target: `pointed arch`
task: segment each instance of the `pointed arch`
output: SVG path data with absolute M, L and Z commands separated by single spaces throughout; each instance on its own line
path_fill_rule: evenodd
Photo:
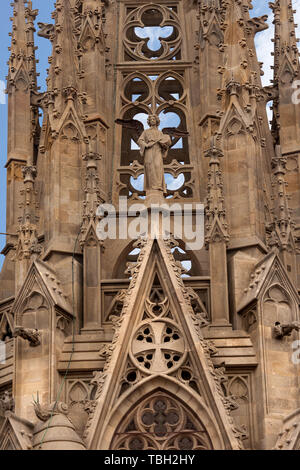
M 180 385 L 174 378 L 165 376 L 151 377 L 140 383 L 136 387 L 123 395 L 113 408 L 106 422 L 101 447 L 114 449 L 115 445 L 120 444 L 118 437 L 119 433 L 126 429 L 126 426 L 130 424 L 130 419 L 134 417 L 134 413 L 147 401 L 151 401 L 153 397 L 168 397 L 176 402 L 182 413 L 185 413 L 185 418 L 189 417 L 192 421 L 195 429 L 191 430 L 196 434 L 201 433 L 206 436 L 203 440 L 203 446 L 206 445 L 206 450 L 211 449 L 220 450 L 225 448 L 222 438 L 215 421 L 211 413 L 206 406 L 202 397 L 192 390 Z M 189 430 L 182 427 L 178 426 L 173 436 L 187 434 Z M 159 444 L 159 438 L 156 442 L 154 434 L 151 441 L 157 443 L 158 449 L 168 445 L 167 439 L 163 444 Z M 182 420 L 181 425 L 185 424 Z
M 168 243 L 161 239 L 139 240 L 140 254 L 137 262 L 131 271 L 131 282 L 125 298 L 121 315 L 113 320 L 115 334 L 111 347 L 104 352 L 107 358 L 103 371 L 95 373 L 92 383 L 95 387 L 93 398 L 95 406 L 89 417 L 85 431 L 85 436 L 88 448 L 93 449 L 108 448 L 122 416 L 129 412 L 129 404 L 134 405 L 140 398 L 156 388 L 161 388 L 176 396 L 202 416 L 202 422 L 205 428 L 209 429 L 209 435 L 215 449 L 236 449 L 241 448 L 228 414 L 220 384 L 209 357 L 209 353 L 205 352 L 207 347 L 198 326 L 199 320 L 194 313 L 181 277 L 182 271 L 173 257 L 172 250 L 174 242 Z M 145 298 L 150 290 L 157 275 L 170 303 L 170 309 L 166 309 L 163 298 L 156 304 L 160 309 L 150 310 L 145 317 Z M 199 389 L 190 383 L 186 393 L 187 382 L 193 377 L 189 370 L 184 371 L 183 381 L 176 375 L 186 358 L 188 352 L 190 362 L 187 367 L 197 370 Z M 124 374 L 132 371 L 131 364 L 135 367 L 136 375 L 128 379 L 132 386 L 120 392 Z M 140 356 L 148 355 L 152 357 L 146 357 L 148 363 L 140 360 Z M 146 383 L 150 383 L 149 389 L 142 390 Z M 144 324 L 143 336 L 139 333 Z M 190 378 L 185 380 L 186 372 Z

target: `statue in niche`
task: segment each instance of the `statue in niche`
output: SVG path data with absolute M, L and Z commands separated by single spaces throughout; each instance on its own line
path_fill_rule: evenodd
M 138 141 L 138 144 L 140 148 L 140 153 L 143 158 L 145 174 L 144 179 L 144 191 L 152 191 L 154 190 L 161 191 L 165 194 L 167 192 L 164 175 L 164 160 L 167 156 L 169 147 L 171 146 L 171 139 L 169 135 L 165 134 L 158 129 L 161 120 L 155 115 L 150 115 L 148 118 L 149 129 L 143 131 Z
M 132 119 L 117 119 L 115 123 L 120 124 L 125 128 L 128 128 L 134 130 L 133 140 L 140 146 L 140 153 L 143 158 L 144 164 L 144 190 L 146 193 L 152 191 L 160 191 L 165 194 L 167 193 L 164 175 L 164 161 L 167 157 L 169 148 L 172 144 L 171 137 L 178 138 L 187 137 L 189 133 L 180 129 L 171 127 L 165 128 L 162 131 L 158 129 L 160 122 L 158 115 L 149 115 L 147 122 L 150 128 L 145 130 L 143 124 L 139 121 Z

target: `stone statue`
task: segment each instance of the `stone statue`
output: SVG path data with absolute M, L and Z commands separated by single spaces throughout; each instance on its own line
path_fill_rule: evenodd
M 144 166 L 144 190 L 146 193 L 150 191 L 160 191 L 165 194 L 167 193 L 164 175 L 164 165 L 163 161 L 167 157 L 169 148 L 172 144 L 171 138 L 177 139 L 186 137 L 190 134 L 187 131 L 171 127 L 164 128 L 162 131 L 158 129 L 160 122 L 158 115 L 149 115 L 148 120 L 149 129 L 144 130 L 144 126 L 140 121 L 132 119 L 117 119 L 116 123 L 134 131 L 132 137 L 135 142 L 140 146 L 140 153 L 143 158 Z
M 155 115 L 150 115 L 147 122 L 150 128 L 143 131 L 138 141 L 138 144 L 140 148 L 140 153 L 144 160 L 144 167 L 145 171 L 144 182 L 144 192 L 156 190 L 166 192 L 166 187 L 164 175 L 164 166 L 163 161 L 167 156 L 168 150 L 171 145 L 171 139 L 169 135 L 165 134 L 158 129 L 161 120 Z

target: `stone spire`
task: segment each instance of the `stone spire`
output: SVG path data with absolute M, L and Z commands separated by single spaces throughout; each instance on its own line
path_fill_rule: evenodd
M 17 253 L 17 258 L 30 257 L 30 252 L 33 241 L 32 237 L 36 230 L 36 226 L 32 227 L 36 222 L 35 207 L 35 195 L 34 182 L 36 174 L 35 162 L 36 158 L 35 149 L 35 139 L 39 132 L 38 111 L 37 107 L 32 106 L 32 94 L 38 90 L 34 38 L 35 29 L 34 24 L 38 11 L 32 9 L 32 1 L 15 0 L 13 4 L 13 19 L 12 38 L 10 50 L 9 68 L 7 88 L 8 96 L 8 160 L 7 164 L 8 186 L 7 198 L 10 202 L 7 213 L 7 233 L 18 232 Z M 20 202 L 23 209 L 23 215 L 19 218 L 18 209 Z
M 107 119 L 105 105 L 105 99 L 106 91 L 104 85 L 108 72 L 108 62 L 107 53 L 109 50 L 106 45 L 106 37 L 104 33 L 104 26 L 106 21 L 105 12 L 105 4 L 100 0 L 89 0 L 82 3 L 79 3 L 75 9 L 75 14 L 77 29 L 77 36 L 79 52 L 79 58 L 82 76 L 81 82 L 83 95 L 87 98 L 84 102 L 84 112 L 90 116 L 97 114 L 100 119 L 105 122 Z M 93 80 L 95 72 L 100 80 Z
M 285 179 L 287 158 L 282 155 L 281 148 L 278 144 L 275 149 L 275 156 L 272 160 L 273 176 L 274 199 L 273 219 L 273 223 L 267 227 L 268 237 L 268 244 L 272 249 L 277 248 L 281 251 L 285 251 L 289 248 L 293 248 L 294 244 L 293 235 L 294 223 L 291 216 L 292 211 L 289 207 L 288 197 L 286 188 L 287 184 Z
M 299 207 L 300 191 L 300 163 L 299 159 L 300 145 L 300 117 L 299 94 L 297 90 L 297 83 L 300 79 L 299 53 L 295 31 L 296 26 L 294 20 L 292 2 L 291 0 L 278 0 L 270 5 L 274 13 L 275 34 L 274 45 L 274 68 L 273 91 L 274 98 L 273 103 L 273 111 L 272 132 L 275 144 L 280 145 L 282 154 L 287 158 L 286 165 L 287 172 L 285 177 L 288 184 L 287 190 L 290 201 L 290 208 L 293 209 L 295 221 L 299 232 L 300 222 L 300 211 Z
M 106 20 L 107 7 L 102 0 L 89 0 L 82 2 L 77 2 L 74 9 L 74 15 L 76 27 L 76 35 L 80 73 L 80 94 L 82 101 L 82 106 L 87 134 L 89 138 L 89 151 L 96 155 L 100 154 L 101 158 L 97 166 L 97 171 L 102 174 L 107 174 L 109 167 L 107 151 L 107 138 L 108 130 L 111 126 L 109 109 L 107 107 L 107 95 L 111 90 L 110 85 L 112 81 L 111 69 L 111 65 L 108 54 L 109 50 L 106 43 L 106 35 L 104 31 Z M 107 200 L 108 196 L 109 188 L 106 181 L 102 179 L 98 187 L 102 200 Z
M 34 21 L 38 13 L 38 10 L 32 10 L 32 3 L 24 0 L 15 0 L 13 4 L 13 24 L 11 36 L 12 37 L 10 51 L 8 79 L 7 87 L 8 97 L 9 116 L 8 123 L 8 159 L 17 157 L 29 163 L 33 162 L 33 136 L 37 125 L 36 112 L 32 117 L 31 100 L 31 92 L 37 91 L 37 80 L 34 38 Z
M 72 117 L 70 121 L 75 121 L 68 128 L 69 135 L 76 132 L 75 128 L 81 125 L 78 121 L 82 121 L 82 109 L 79 94 L 80 85 L 79 84 L 80 78 L 78 58 L 76 54 L 77 47 L 75 35 L 75 25 L 74 12 L 70 0 L 59 0 L 56 4 L 56 8 L 52 16 L 55 20 L 55 24 L 46 36 L 42 33 L 39 34 L 50 39 L 53 45 L 53 50 L 52 55 L 49 59 L 50 65 L 49 74 L 47 79 L 48 89 L 45 102 L 50 122 L 51 130 L 53 138 L 57 138 L 62 127 L 66 120 L 65 112 L 67 108 L 72 107 Z
M 200 111 L 200 122 L 202 142 L 202 148 L 206 150 L 210 144 L 210 139 L 214 134 L 218 128 L 220 120 L 217 114 L 218 104 L 218 99 L 215 91 L 221 87 L 222 78 L 219 65 L 223 63 L 224 41 L 224 34 L 222 26 L 222 10 L 220 0 L 204 0 L 198 2 L 198 13 L 197 18 L 198 22 L 197 41 L 195 45 L 195 51 L 194 68 L 199 89 Z
M 225 18 L 223 23 L 224 33 L 224 42 L 225 54 L 224 67 L 222 71 L 223 81 L 221 93 L 225 99 L 224 107 L 232 101 L 239 101 L 244 115 L 245 123 L 251 132 L 253 127 L 250 124 L 256 112 L 258 99 L 257 94 L 259 87 L 258 76 L 257 71 L 253 65 L 252 57 L 252 53 L 247 35 L 249 28 L 247 21 L 249 14 L 246 17 L 244 8 L 249 8 L 249 1 L 246 6 L 239 2 L 228 2 L 224 9 Z
M 262 93 L 257 60 L 255 65 L 250 42 L 247 33 L 249 29 L 249 2 L 228 1 L 223 7 L 224 19 L 223 23 L 224 33 L 224 65 L 221 69 L 222 77 L 222 87 L 219 91 L 220 109 L 219 108 L 220 126 L 217 132 L 224 154 L 224 171 L 230 174 L 231 181 L 227 188 L 228 178 L 225 184 L 228 212 L 228 219 L 231 229 L 231 239 L 243 246 L 248 236 L 252 237 L 253 242 L 258 244 L 265 238 L 263 198 L 263 190 L 264 184 L 263 177 L 267 156 L 265 150 L 265 131 L 259 111 L 259 103 L 261 99 Z M 247 223 L 249 228 L 247 236 L 245 229 Z M 239 188 L 243 180 L 243 188 Z M 240 192 L 239 197 L 236 192 Z
M 13 4 L 13 24 L 11 36 L 12 37 L 10 51 L 8 79 L 7 84 L 9 116 L 8 123 L 8 161 L 12 158 L 18 158 L 30 164 L 33 162 L 34 154 L 34 137 L 38 123 L 37 109 L 31 109 L 31 93 L 37 91 L 37 80 L 34 38 L 34 22 L 39 10 L 32 10 L 32 2 L 28 2 L 24 0 L 15 0 Z
M 294 140 L 297 140 L 297 151 L 300 147 L 300 139 L 290 139 L 289 127 L 293 127 L 292 132 L 295 137 L 299 132 L 299 121 L 300 115 L 298 110 L 299 106 L 295 106 L 292 99 L 292 95 L 294 91 L 291 84 L 296 80 L 300 78 L 299 55 L 295 30 L 296 26 L 294 20 L 292 2 L 291 0 L 277 0 L 270 4 L 274 14 L 275 36 L 274 41 L 274 76 L 273 83 L 277 93 L 274 101 L 273 108 L 274 112 L 273 119 L 273 133 L 276 143 L 280 143 L 284 154 L 288 151 L 292 150 L 291 145 L 293 146 Z M 293 119 L 286 120 L 286 115 L 294 116 L 295 120 Z
M 273 3 L 270 3 L 270 7 L 272 8 L 274 15 L 275 34 L 274 45 L 275 45 L 274 52 L 274 79 L 276 84 L 279 84 L 279 80 L 298 77 L 299 73 L 299 53 L 297 45 L 298 41 L 295 34 L 296 26 L 293 14 L 297 12 L 293 9 L 292 0 L 277 0 Z

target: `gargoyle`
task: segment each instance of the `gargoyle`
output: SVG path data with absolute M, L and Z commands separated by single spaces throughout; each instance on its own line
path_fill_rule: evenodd
M 46 93 L 39 93 L 35 91 L 32 91 L 31 94 L 31 105 L 36 107 L 43 108 L 44 104 L 43 105 L 43 101 L 46 95 Z
M 54 28 L 55 28 L 54 24 L 50 24 L 39 22 L 38 25 L 39 29 L 38 34 L 38 36 L 48 39 L 50 39 L 51 36 L 54 32 Z
M 273 100 L 279 96 L 279 93 L 278 88 L 272 85 L 271 86 L 267 86 L 263 87 L 263 91 L 266 97 L 266 102 L 272 101 Z
M 14 337 L 18 337 L 18 336 L 25 340 L 29 341 L 31 347 L 36 347 L 40 345 L 40 334 L 38 330 L 36 329 L 32 329 L 21 327 L 15 327 L 14 332 Z
M 241 440 L 245 440 L 249 438 L 249 433 L 247 429 L 246 425 L 235 425 L 234 430 L 234 432 L 237 438 L 238 438 Z
M 281 339 L 286 336 L 290 336 L 293 330 L 294 331 L 300 331 L 300 322 L 295 321 L 290 323 L 284 324 L 279 323 L 281 322 L 277 322 L 275 323 L 274 332 L 275 336 L 277 339 Z
M 252 26 L 252 28 L 255 34 L 256 33 L 265 30 L 269 28 L 268 24 L 266 22 L 268 19 L 268 15 L 264 15 L 260 17 L 255 17 L 248 20 L 248 23 L 251 28 Z

